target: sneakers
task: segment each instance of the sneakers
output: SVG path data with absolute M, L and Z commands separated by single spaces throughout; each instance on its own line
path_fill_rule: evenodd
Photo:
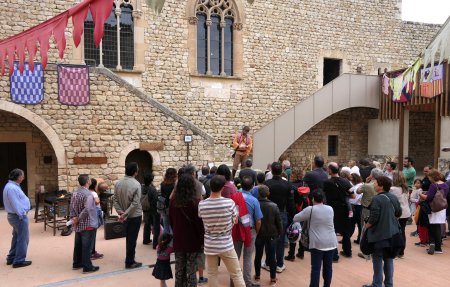
M 272 278 L 270 281 L 270 286 L 275 286 L 277 282 L 277 278 Z
M 352 258 L 352 255 L 351 254 L 349 255 L 344 252 L 345 251 L 340 251 L 339 254 L 344 257 L 348 258 Z
M 291 262 L 295 261 L 295 256 L 291 255 L 287 255 L 289 256 L 285 256 L 284 259 L 288 261 L 293 261 Z
M 276 272 L 278 273 L 282 273 L 286 268 L 286 264 L 285 266 L 284 263 L 282 267 L 277 266 L 276 268 Z
M 435 254 L 443 254 L 443 251 L 441 250 L 435 250 Z
M 428 245 L 420 242 L 417 242 L 413 244 L 418 247 L 425 247 Z
M 95 253 L 91 255 L 91 260 L 94 260 L 101 259 L 105 256 L 104 255 L 97 252 L 95 252 Z
M 267 266 L 264 261 L 261 265 L 261 268 L 267 270 L 265 271 L 270 271 L 270 266 Z
M 436 244 L 433 243 L 429 244 L 429 248 L 427 249 L 427 253 L 431 255 L 433 255 L 435 252 L 435 245 Z
M 304 259 L 304 254 L 297 253 L 296 256 L 297 258 Z
M 200 277 L 198 281 L 198 285 L 202 285 L 207 283 L 208 282 L 208 278 L 204 277 Z
M 418 232 L 416 231 L 414 231 L 410 233 L 410 236 L 415 237 L 419 236 L 418 235 Z

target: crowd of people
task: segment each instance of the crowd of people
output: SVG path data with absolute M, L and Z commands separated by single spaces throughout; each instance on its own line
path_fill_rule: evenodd
M 394 258 L 405 258 L 405 226 L 414 222 L 418 228 L 410 235 L 419 237 L 416 247 L 427 247 L 426 252 L 431 255 L 443 253 L 442 239 L 447 237 L 448 203 L 450 177 L 429 166 L 424 167 L 424 179 L 417 179 L 413 159 L 407 156 L 403 162 L 403 171 L 398 171 L 396 162 L 387 162 L 384 170 L 372 165 L 368 160 L 350 161 L 344 166 L 334 162 L 325 163 L 321 156 L 315 156 L 312 170 L 305 173 L 300 167 L 292 167 L 288 160 L 272 163 L 266 172 L 257 172 L 252 169 L 252 160 L 240 154 L 242 168 L 237 177 L 233 179 L 235 165 L 232 170 L 225 164 L 215 167 L 203 166 L 199 172 L 193 165 L 167 169 L 159 188 L 153 185 L 153 174 L 144 174 L 143 185 L 136 180 L 139 170 L 137 163 L 131 162 L 125 166 L 125 177 L 114 185 L 114 207 L 118 215 L 118 220 L 124 224 L 126 236 L 125 269 L 141 268 L 142 264 L 134 259 L 139 232 L 143 221 L 143 244 L 152 246 L 157 252 L 157 260 L 151 274 L 165 287 L 167 281 L 175 276 L 175 286 L 194 286 L 208 282 L 210 286 L 218 286 L 218 267 L 223 262 L 230 275 L 230 285 L 235 286 L 260 286 L 262 269 L 269 271 L 268 283 L 275 285 L 278 277 L 286 269 L 285 260 L 304 259 L 306 250 L 310 253 L 311 263 L 310 287 L 319 286 L 321 271 L 324 286 L 331 286 L 334 262 L 339 262 L 340 257 L 352 258 L 353 254 L 351 238 L 355 244 L 366 243 L 371 247 L 370 255 L 358 252 L 358 256 L 373 260 L 373 279 L 366 287 L 393 286 Z M 70 207 L 70 218 L 75 237 L 72 267 L 89 274 L 100 269 L 91 262 L 104 257 L 95 248 L 96 229 L 102 224 L 103 217 L 96 191 L 105 189 L 105 182 L 96 182 L 87 175 L 83 174 L 78 177 L 79 187 L 72 195 Z M 32 262 L 26 260 L 28 236 L 28 223 L 26 219 L 29 203 L 19 187 L 25 173 L 17 169 L 12 171 L 4 192 L 4 200 L 9 222 L 13 228 L 13 242 L 6 262 L 16 268 L 29 266 Z M 175 257 L 175 275 L 173 275 L 170 263 L 171 252 Z M 298 242 L 300 236 L 308 236 L 308 243 Z M 292 236 L 294 223 L 299 236 Z

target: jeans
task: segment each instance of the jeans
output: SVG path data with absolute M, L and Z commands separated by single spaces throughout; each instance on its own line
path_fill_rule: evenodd
M 405 243 L 405 247 L 406 245 L 406 237 L 405 230 L 406 224 L 409 218 L 402 218 L 398 219 L 401 228 L 402 236 L 402 237 Z M 405 248 L 402 248 L 399 252 L 399 256 L 403 256 Z
M 140 226 L 142 221 L 142 217 L 138 215 L 138 217 L 131 218 L 127 218 L 124 223 L 125 230 L 126 234 L 126 255 L 125 264 L 129 265 L 135 263 L 135 254 L 136 244 L 138 237 Z
M 357 241 L 359 242 L 360 240 L 362 228 L 361 222 L 362 210 L 362 206 L 360 205 L 352 205 L 353 209 L 353 216 L 351 219 L 351 224 L 350 237 L 352 237 L 354 233 L 355 229 L 355 223 L 358 229 Z
M 288 256 L 290 257 L 294 257 L 296 255 L 295 252 L 295 251 L 297 244 L 296 242 L 291 242 L 289 243 L 289 247 Z M 304 252 L 305 252 L 304 248 L 300 242 L 299 245 L 297 254 L 301 256 L 304 256 Z
M 197 279 L 196 275 L 197 269 L 197 259 L 198 253 L 189 253 L 175 252 L 175 287 L 186 287 L 197 286 Z
M 440 251 L 442 251 L 442 246 L 441 248 L 442 243 L 441 232 L 441 224 L 429 224 L 428 231 L 429 242 L 430 244 L 433 243 L 435 244 L 435 250 Z
M 209 278 L 209 287 L 219 287 L 218 277 L 218 273 L 219 257 L 225 265 L 230 275 L 235 287 L 245 287 L 245 284 L 237 255 L 234 249 L 215 255 L 206 255 L 207 267 Z
M 284 244 L 284 234 L 286 234 L 286 229 L 288 225 L 288 217 L 287 212 L 281 212 L 280 214 L 282 225 L 282 232 L 283 236 L 278 240 L 277 239 L 276 252 L 276 266 L 281 268 L 284 264 L 284 253 L 285 249 Z M 270 266 L 269 263 L 266 258 L 265 262 L 267 266 Z
M 249 247 L 245 247 L 243 241 L 234 241 L 234 247 L 238 257 L 239 259 L 241 256 L 241 252 L 243 248 L 243 276 L 246 286 L 251 286 L 252 284 L 251 276 L 252 266 L 252 257 L 255 245 L 256 236 L 256 232 L 254 228 L 251 231 L 251 237 L 252 241 L 250 246 Z
M 93 230 L 86 230 L 79 232 L 75 232 L 75 238 L 73 258 L 73 267 L 83 267 L 84 270 L 92 269 L 93 265 L 92 266 L 91 255 L 94 243 L 95 229 Z
M 332 274 L 332 262 L 334 250 L 323 251 L 316 249 L 310 249 L 311 257 L 311 270 L 310 287 L 319 287 L 321 267 L 323 263 L 323 271 L 324 287 L 328 287 L 331 286 Z
M 255 275 L 260 278 L 261 264 L 261 260 L 263 255 L 264 247 L 266 254 L 266 261 L 268 261 L 270 268 L 270 278 L 275 280 L 276 276 L 276 272 L 275 251 L 276 247 L 279 240 L 284 240 L 281 238 L 278 239 L 269 237 L 262 237 L 258 236 L 255 241 L 255 257 L 254 261 L 255 271 Z
M 165 212 L 163 212 L 159 213 L 161 220 L 162 218 L 163 226 L 163 231 L 164 233 L 168 233 L 173 234 L 172 229 L 170 225 L 168 210 Z
M 158 244 L 159 240 L 160 232 L 160 221 L 161 221 L 159 213 L 153 214 L 149 212 L 144 212 L 144 217 L 143 215 L 144 221 L 143 241 L 144 245 L 150 243 L 151 231 L 153 227 L 153 248 L 155 249 Z
M 11 247 L 8 255 L 7 256 L 7 261 L 13 264 L 21 263 L 26 260 L 27 251 L 29 240 L 29 222 L 27 217 L 20 219 L 17 214 L 8 213 L 7 217 L 9 224 L 13 227 L 12 236 Z
M 383 270 L 385 275 L 384 286 L 387 287 L 392 287 L 393 285 L 394 262 L 392 258 L 389 258 L 382 249 L 378 249 L 372 254 L 373 270 L 374 271 L 373 278 L 372 287 L 383 287 Z M 382 265 L 384 261 L 384 266 Z
M 96 241 L 97 229 L 94 229 L 93 245 L 91 253 L 93 256 L 96 252 L 97 254 L 96 247 Z

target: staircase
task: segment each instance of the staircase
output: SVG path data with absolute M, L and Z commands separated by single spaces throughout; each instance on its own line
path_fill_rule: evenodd
M 380 102 L 379 98 L 380 92 L 380 80 L 379 76 L 372 75 L 348 74 L 343 74 L 331 82 L 324 86 L 313 95 L 300 102 L 290 109 L 257 131 L 253 136 L 253 167 L 256 169 L 265 170 L 267 164 L 277 160 L 283 153 L 287 149 L 299 138 L 307 131 L 326 118 L 336 113 L 349 108 L 359 107 L 363 107 L 379 109 Z

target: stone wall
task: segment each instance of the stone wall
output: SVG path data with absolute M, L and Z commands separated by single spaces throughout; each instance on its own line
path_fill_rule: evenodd
M 44 100 L 41 104 L 25 106 L 38 117 L 44 119 L 58 135 L 64 147 L 67 160 L 67 167 L 58 167 L 60 171 L 53 173 L 53 178 L 58 174 L 58 185 L 60 189 L 67 189 L 71 190 L 77 186 L 77 176 L 82 173 L 87 173 L 95 177 L 103 177 L 112 183 L 123 177 L 125 157 L 131 151 L 139 148 L 139 143 L 164 143 L 163 148 L 149 151 L 153 159 L 153 167 L 156 178 L 154 183 L 159 183 L 162 179 L 163 173 L 167 167 L 178 167 L 186 163 L 186 146 L 184 142 L 184 135 L 193 133 L 189 125 L 180 123 L 180 119 L 169 116 L 169 112 L 162 107 L 158 108 L 131 92 L 123 83 L 119 83 L 95 70 L 91 70 L 90 77 L 90 103 L 85 106 L 65 106 L 58 102 L 56 72 L 54 67 L 49 67 L 45 73 L 45 93 Z M 190 160 L 193 164 L 200 165 L 205 161 L 211 160 L 212 148 L 209 142 L 201 136 L 194 134 L 190 155 Z M 74 164 L 74 157 L 107 157 L 107 164 Z M 0 86 L 0 111 L 2 102 L 10 102 L 9 91 L 9 85 Z M 21 119 L 20 110 L 14 118 L 19 119 L 28 130 L 37 130 L 33 126 Z M 47 145 L 42 145 L 42 153 L 51 148 Z M 11 130 L 10 124 L 0 125 Z M 35 168 L 40 168 L 38 162 Z
M 17 115 L 10 113 L 0 111 L 0 142 L 25 142 L 27 150 L 27 168 L 25 176 L 28 183 L 28 194 L 32 199 L 36 191 L 40 185 L 44 185 L 45 189 L 52 192 L 58 188 L 58 173 L 56 157 L 52 147 L 45 135 L 36 127 L 33 124 Z M 51 157 L 51 163 L 44 163 L 44 156 Z
M 145 38 L 149 48 L 146 55 L 146 72 L 143 76 L 143 88 L 155 97 L 194 122 L 210 134 L 215 136 L 217 145 L 227 147 L 235 130 L 247 123 L 253 130 L 257 130 L 305 98 L 311 96 L 322 84 L 323 57 L 342 58 L 342 71 L 354 73 L 357 67 L 361 67 L 363 73 L 374 74 L 380 68 L 394 69 L 407 66 L 413 61 L 439 28 L 438 26 L 401 22 L 400 17 L 400 5 L 398 0 L 382 1 L 307 1 L 287 0 L 255 1 L 253 5 L 249 5 L 245 2 L 243 32 L 243 74 L 241 79 L 223 79 L 216 77 L 198 77 L 189 75 L 188 66 L 183 64 L 191 57 L 196 55 L 189 55 L 186 27 L 191 24 L 179 20 L 186 14 L 185 5 L 176 0 L 168 0 L 160 16 L 151 20 L 151 29 L 146 30 Z M 217 154 L 223 158 L 226 154 Z M 230 151 L 225 148 L 221 151 Z
M 415 162 L 414 166 L 417 171 L 422 171 L 425 165 L 429 165 L 433 166 L 434 156 L 434 147 L 435 141 L 434 132 L 435 114 L 426 112 L 414 112 L 410 111 L 409 116 L 409 151 L 407 156 L 411 156 Z
M 361 108 L 352 108 L 337 113 L 320 122 L 298 139 L 286 151 L 280 158 L 285 158 L 289 159 L 293 167 L 301 167 L 305 169 L 309 169 L 314 155 L 323 155 L 325 162 L 334 161 L 339 163 L 346 164 L 348 160 L 353 159 L 357 161 L 367 157 L 368 125 L 368 120 L 378 117 L 378 113 L 375 109 Z M 338 135 L 338 152 L 337 156 L 328 156 L 328 135 Z
M 138 78 L 137 82 L 142 83 L 142 91 L 146 96 L 163 104 L 198 127 L 204 134 L 195 137 L 191 153 L 194 163 L 202 163 L 206 160 L 230 161 L 232 135 L 245 124 L 255 131 L 315 92 L 321 87 L 324 57 L 342 59 L 342 72 L 355 72 L 359 66 L 365 74 L 374 74 L 380 68 L 396 69 L 412 63 L 436 32 L 440 26 L 405 22 L 400 19 L 400 4 L 399 0 L 369 1 L 362 0 L 344 1 L 257 0 L 252 6 L 243 0 L 233 0 L 241 8 L 242 28 L 242 63 L 242 76 L 226 78 L 190 75 L 188 62 L 197 55 L 190 54 L 190 48 L 195 42 L 189 42 L 189 25 L 187 7 L 192 7 L 196 0 L 167 0 L 162 13 L 157 16 L 146 7 L 145 0 L 133 9 L 141 14 L 139 34 L 143 29 L 145 57 L 144 63 L 135 63 L 144 67 L 144 71 L 128 73 L 130 77 Z M 135 95 L 131 88 L 101 74 L 91 74 L 91 103 L 84 107 L 69 107 L 60 105 L 57 100 L 56 72 L 49 70 L 46 74 L 46 98 L 43 104 L 25 107 L 46 121 L 58 134 L 67 154 L 67 167 L 58 166 L 58 183 L 60 187 L 75 187 L 77 173 L 88 172 L 96 176 L 104 175 L 113 182 L 123 175 L 121 159 L 125 150 L 139 146 L 140 142 L 165 141 L 164 149 L 153 153 L 158 182 L 165 167 L 179 165 L 184 162 L 186 149 L 182 136 L 190 131 L 189 126 L 164 113 L 155 104 Z M 11 0 L 3 3 L 0 13 L 0 39 L 16 34 L 53 16 L 74 5 L 74 1 L 51 0 L 33 1 Z M 305 150 L 297 162 L 305 164 L 309 154 L 325 150 L 313 147 L 326 143 L 323 135 L 315 128 L 303 136 L 309 144 L 304 148 L 301 140 L 294 144 L 294 150 Z M 366 143 L 345 138 L 341 135 L 339 145 L 343 150 L 338 161 L 368 153 Z M 102 165 L 73 165 L 74 156 L 106 156 L 109 163 Z M 77 51 L 71 44 L 69 28 L 66 32 L 68 39 L 64 63 L 71 62 L 82 55 L 82 45 Z M 340 118 L 336 128 L 329 119 L 320 124 L 322 130 L 344 132 L 346 121 Z M 0 100 L 9 101 L 9 86 L 6 75 L 0 85 Z M 53 42 L 49 54 L 49 62 L 58 62 Z M 215 147 L 209 147 L 205 135 L 213 136 Z M 351 148 L 347 150 L 346 141 L 351 142 Z M 366 137 L 367 131 L 361 131 L 362 137 Z

